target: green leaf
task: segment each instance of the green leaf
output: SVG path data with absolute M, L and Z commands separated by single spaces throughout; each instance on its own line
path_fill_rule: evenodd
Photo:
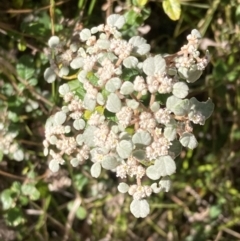
M 187 82 L 189 83 L 193 83 L 197 80 L 199 79 L 202 74 L 202 70 L 200 70 L 193 68 L 195 69 L 192 69 L 188 71 L 188 75 Z
M 138 5 L 138 6 L 143 7 L 148 3 L 148 0 L 136 0 L 136 1 Z
M 171 19 L 174 21 L 179 20 L 181 13 L 181 7 L 180 0 L 163 0 L 163 7 L 164 11 L 169 17 Z
M 210 117 L 214 109 L 214 105 L 211 99 L 209 99 L 205 102 L 200 102 L 194 97 L 193 96 L 190 100 L 190 110 L 193 110 L 193 112 L 200 112 L 205 118 L 206 119 Z
M 220 217 L 218 216 L 222 213 L 222 209 L 218 206 L 216 205 L 214 205 L 210 207 L 210 211 L 209 214 L 210 218 L 214 219 L 218 217 Z
M 3 151 L 4 150 L 0 150 L 0 163 L 3 159 L 3 155 L 4 157 Z
M 95 86 L 99 85 L 98 84 L 98 82 L 99 78 L 92 72 L 88 72 L 87 77 L 87 78 L 91 84 L 93 84 Z
M 23 216 L 22 210 L 19 208 L 17 207 L 15 207 L 11 209 L 6 213 L 5 218 L 5 219 L 10 226 L 14 226 L 15 227 L 25 222 L 25 220 Z
M 176 158 L 179 154 L 180 156 L 181 150 L 182 152 L 182 147 L 181 143 L 177 140 L 173 140 L 171 143 L 173 144 L 171 146 L 170 144 L 169 152 L 173 153 L 174 154 L 174 158 Z
M 79 220 L 84 220 L 85 219 L 87 215 L 87 210 L 83 207 L 81 206 L 77 209 L 76 216 Z
M 122 75 L 122 79 L 125 81 L 133 81 L 135 78 L 139 73 L 136 69 L 125 69 L 124 67 Z
M 76 174 L 73 176 L 73 180 L 76 186 L 78 191 L 81 192 L 86 185 L 88 184 L 89 180 L 89 179 L 82 174 Z
M 12 207 L 13 203 L 14 203 L 14 199 L 12 197 L 12 191 L 9 189 L 5 189 L 7 190 L 2 191 L 1 195 L 1 199 L 3 210 L 7 210 Z
M 144 150 L 138 149 L 140 150 L 135 150 L 132 152 L 132 156 L 134 156 L 136 158 L 140 161 L 144 161 L 146 157 L 146 154 Z
M 23 55 L 18 61 L 18 63 L 16 67 L 17 71 L 17 73 L 22 79 L 27 80 L 28 80 L 33 77 L 34 73 L 35 73 L 35 69 L 34 62 L 32 57 L 27 55 Z

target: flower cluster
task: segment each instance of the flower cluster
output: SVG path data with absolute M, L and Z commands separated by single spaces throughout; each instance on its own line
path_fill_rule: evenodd
M 5 108 L 1 108 L 0 111 L 1 111 L 0 122 L 0 161 L 3 156 L 3 155 L 7 155 L 10 159 L 13 159 L 17 161 L 21 161 L 24 159 L 24 155 L 23 151 L 15 139 L 18 134 L 16 131 L 10 131 L 9 128 L 9 121 L 7 116 L 7 112 Z
M 146 217 L 150 211 L 146 198 L 161 191 L 168 191 L 170 187 L 169 176 L 175 172 L 176 168 L 174 159 L 180 154 L 182 146 L 192 149 L 197 146 L 197 141 L 192 132 L 191 121 L 195 124 L 203 124 L 213 111 L 213 104 L 210 99 L 206 102 L 198 102 L 195 98 L 187 99 L 188 89 L 187 83 L 197 81 L 208 62 L 208 57 L 200 58 L 197 49 L 200 38 L 199 32 L 194 30 L 187 36 L 188 44 L 182 47 L 178 53 L 172 56 L 150 55 L 150 47 L 142 37 L 136 36 L 127 41 L 122 38 L 119 29 L 123 26 L 125 21 L 123 16 L 115 14 L 108 17 L 106 25 L 102 25 L 89 29 L 83 29 L 79 34 L 80 43 L 72 43 L 67 50 L 56 35 L 51 37 L 48 43 L 51 51 L 49 55 L 51 65 L 44 73 L 45 80 L 50 83 L 59 78 L 71 80 L 59 87 L 59 93 L 63 97 L 65 104 L 54 116 L 50 117 L 46 124 L 44 146 L 44 153 L 53 157 L 48 166 L 54 172 L 58 171 L 61 165 L 68 161 L 75 167 L 87 161 L 92 162 L 91 175 L 96 178 L 100 175 L 102 169 L 110 170 L 116 173 L 117 177 L 126 181 L 119 183 L 118 190 L 123 193 L 127 192 L 134 198 L 129 208 L 135 217 Z M 162 103 L 158 100 L 163 94 L 168 96 L 166 103 Z M 134 184 L 126 184 L 128 177 L 136 180 Z M 146 176 L 153 181 L 151 185 L 144 181 Z

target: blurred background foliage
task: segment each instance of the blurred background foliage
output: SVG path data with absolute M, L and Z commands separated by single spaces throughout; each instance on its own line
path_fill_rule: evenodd
M 0 4 L 0 157 L 0 240 L 7 241 L 16 240 L 63 241 L 94 240 L 183 241 L 219 241 L 240 240 L 240 63 L 240 0 L 234 0 L 109 0 L 10 0 L 2 0 Z M 177 161 L 178 169 L 172 179 L 173 185 L 170 192 L 154 196 L 151 201 L 151 215 L 145 219 L 135 219 L 129 212 L 130 199 L 116 191 L 117 181 L 111 173 L 105 173 L 97 180 L 90 177 L 88 165 L 73 169 L 67 165 L 54 175 L 48 169 L 48 159 L 42 155 L 42 141 L 44 137 L 45 120 L 61 106 L 61 101 L 56 94 L 60 82 L 50 85 L 43 80 L 43 71 L 49 65 L 46 58 L 47 42 L 50 36 L 54 34 L 69 42 L 74 37 L 75 33 L 85 27 L 91 27 L 104 22 L 107 16 L 115 12 L 125 14 L 128 24 L 124 32 L 124 37 L 128 38 L 134 35 L 141 35 L 151 44 L 153 53 L 175 53 L 186 41 L 186 36 L 193 28 L 197 28 L 204 36 L 199 49 L 204 53 L 209 48 L 211 59 L 209 66 L 199 81 L 191 85 L 191 95 L 202 101 L 206 101 L 209 96 L 215 104 L 215 110 L 204 126 L 195 127 L 195 133 L 198 137 L 199 145 L 195 151 L 185 150 Z

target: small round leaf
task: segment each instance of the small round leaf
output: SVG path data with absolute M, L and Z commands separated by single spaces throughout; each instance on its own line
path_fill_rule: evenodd
M 85 121 L 82 119 L 76 119 L 75 121 L 74 119 L 73 126 L 76 130 L 83 130 L 85 127 Z
M 56 112 L 54 116 L 54 120 L 57 125 L 62 125 L 66 120 L 67 116 L 65 112 L 61 111 L 57 112 Z
M 119 183 L 118 187 L 117 187 L 119 192 L 123 193 L 127 193 L 129 189 L 129 185 L 123 182 Z
M 107 19 L 107 24 L 111 26 L 113 26 L 119 29 L 122 28 L 125 23 L 125 18 L 122 16 L 118 14 L 114 14 L 110 15 Z
M 104 157 L 102 162 L 101 163 L 103 168 L 107 170 L 111 170 L 116 168 L 119 164 L 119 163 L 116 158 L 115 156 L 108 155 Z
M 144 145 L 146 146 L 150 144 L 152 140 L 151 135 L 146 131 L 139 131 L 137 132 L 133 135 L 132 140 L 134 144 L 139 144 Z
M 176 165 L 174 160 L 169 156 L 160 156 L 157 160 L 156 158 L 154 165 L 151 166 L 147 168 L 146 173 L 149 178 L 153 180 L 156 180 L 162 177 L 175 173 L 176 169 Z
M 44 79 L 49 83 L 53 83 L 56 79 L 56 75 L 54 71 L 50 66 L 49 68 L 47 68 L 44 72 Z
M 55 36 L 51 36 L 49 40 L 48 41 L 48 45 L 50 48 L 54 48 L 55 47 L 59 44 L 60 40 L 59 37 Z
M 118 143 L 120 144 L 118 144 L 116 149 L 118 154 L 119 154 L 120 157 L 124 159 L 129 157 L 130 156 L 133 149 L 132 143 L 131 142 L 126 140 L 123 140 Z
M 144 199 L 140 199 L 142 200 L 133 200 L 130 205 L 130 210 L 133 215 L 137 218 L 145 218 L 150 212 L 150 208 L 148 202 Z
M 64 84 L 60 86 L 59 87 L 59 92 L 62 96 L 63 95 L 67 94 L 70 90 L 69 85 L 68 84 Z
M 49 164 L 49 169 L 53 172 L 58 172 L 59 168 L 60 168 L 59 162 L 57 160 L 53 159 L 52 159 Z
M 173 95 L 179 98 L 185 98 L 188 94 L 189 89 L 187 85 L 185 84 L 187 83 L 182 82 L 178 82 L 174 84 L 173 87 L 173 92 L 172 90 Z
M 91 176 L 97 178 L 100 176 L 101 172 L 101 164 L 98 162 L 94 163 L 91 167 L 91 171 L 90 169 L 91 173 Z
M 134 87 L 133 83 L 129 81 L 125 81 L 122 85 L 120 91 L 120 93 L 124 95 L 128 95 L 130 94 L 134 91 Z
M 188 147 L 189 149 L 193 149 L 197 147 L 198 143 L 194 135 L 191 133 L 189 133 L 187 132 L 183 134 L 179 140 L 181 144 L 185 147 Z
M 106 105 L 107 110 L 113 113 L 116 113 L 120 111 L 122 106 L 121 101 L 118 96 L 114 93 L 111 93 L 108 97 Z

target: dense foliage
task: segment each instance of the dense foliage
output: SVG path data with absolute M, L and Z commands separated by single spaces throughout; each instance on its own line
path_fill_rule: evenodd
M 0 160 L 1 200 L 0 240 L 148 240 L 236 240 L 240 239 L 239 226 L 240 219 L 239 191 L 240 101 L 239 34 L 240 10 L 237 0 L 227 1 L 180 1 L 176 0 L 152 1 L 137 0 L 129 1 L 47 1 L 16 0 L 1 2 L 0 43 Z M 155 140 L 161 140 L 160 146 L 169 145 L 158 152 L 154 138 L 157 127 L 164 132 Z M 186 147 L 178 157 L 175 148 L 168 150 L 174 140 Z M 192 49 L 193 58 L 189 64 L 184 53 L 188 49 Z M 192 44 L 196 40 L 202 57 L 209 49 L 209 55 L 199 59 L 199 53 Z M 103 144 L 98 137 L 105 135 L 106 131 L 112 135 Z M 138 184 L 144 181 L 143 190 L 136 189 L 134 175 Z M 150 211 L 145 199 L 151 191 L 157 192 L 149 198 Z M 84 146 L 70 159 L 76 145 Z M 90 156 L 93 160 L 78 166 L 81 161 Z M 167 175 L 171 175 L 172 186 L 169 191 Z M 145 174 L 149 179 L 158 180 L 163 177 L 157 185 L 145 178 Z M 212 116 L 208 119 L 213 109 L 212 101 L 216 105 Z M 132 197 L 119 193 L 118 190 L 129 193 Z M 125 183 L 120 179 L 130 176 Z M 105 28 L 99 24 L 106 22 Z M 101 168 L 108 170 L 100 173 Z M 154 80 L 160 80 L 155 86 Z M 111 140 L 111 149 L 107 146 Z M 159 192 L 161 188 L 168 192 Z M 138 220 L 134 217 L 146 217 Z M 144 85 L 143 78 L 148 79 Z M 156 155 L 161 157 L 154 161 Z M 145 111 L 150 108 L 151 114 Z M 56 154 L 57 148 L 61 155 Z M 200 42 L 200 33 L 203 37 Z

